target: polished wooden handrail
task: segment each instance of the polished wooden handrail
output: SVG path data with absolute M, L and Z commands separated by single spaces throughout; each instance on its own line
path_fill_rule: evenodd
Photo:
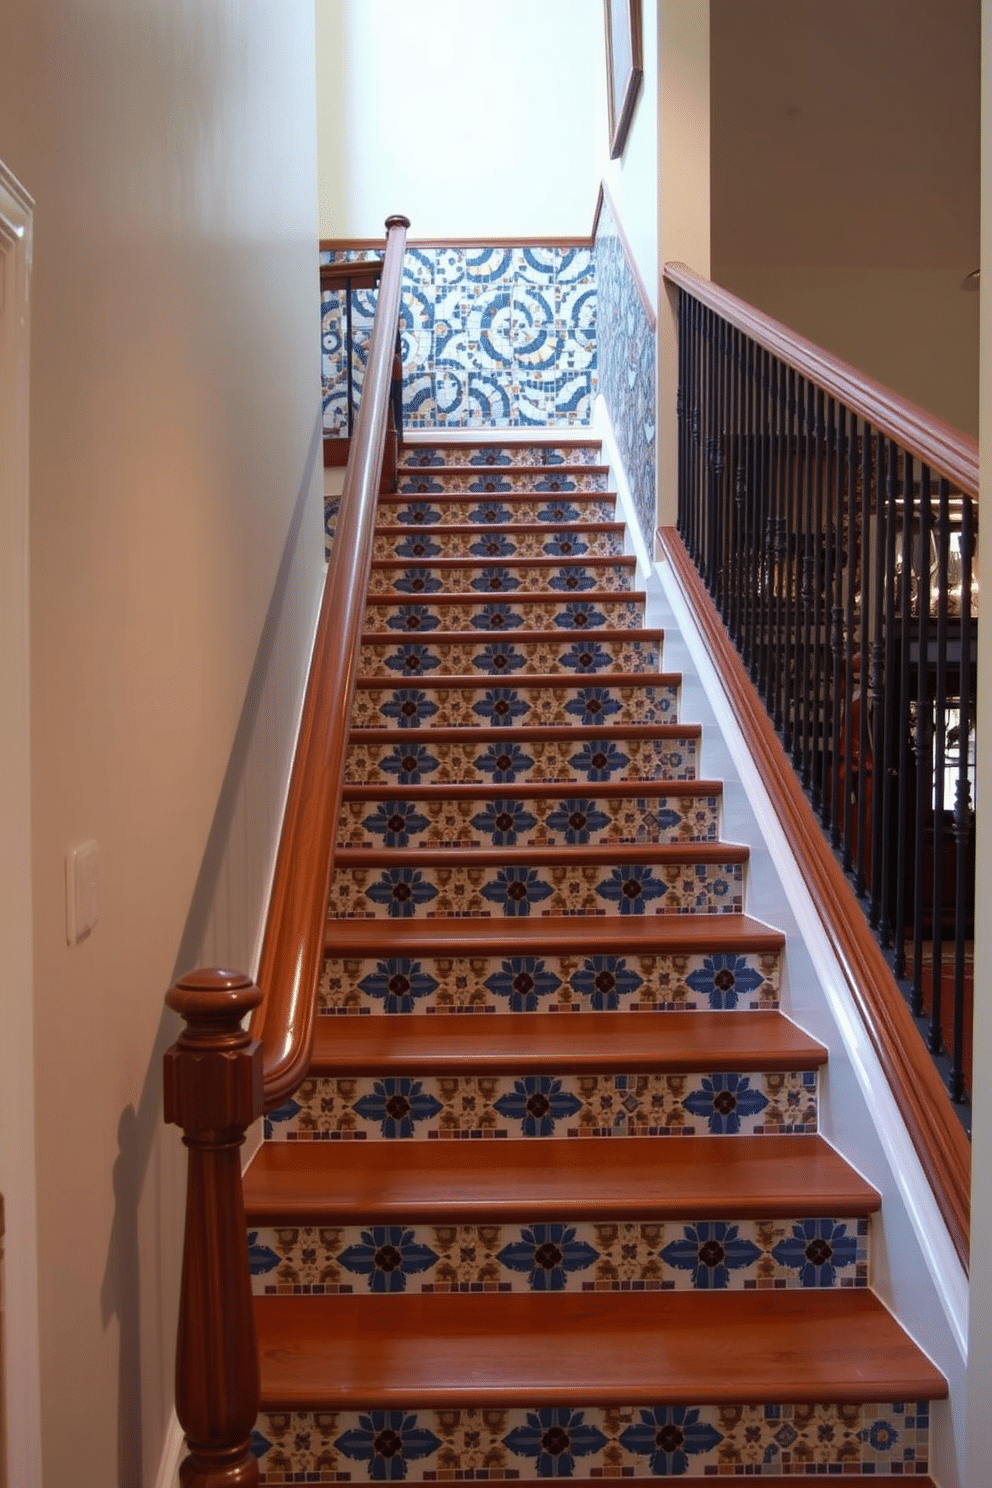
M 683 290 L 786 364 L 864 419 L 949 480 L 964 494 L 977 498 L 979 475 L 978 443 L 855 368 L 679 262 L 665 263 L 663 273 L 666 283 Z
M 396 215 L 387 219 L 387 246 L 361 400 L 328 569 L 281 836 L 258 975 L 264 998 L 252 1021 L 252 1032 L 262 1045 L 266 1110 L 276 1107 L 290 1095 L 305 1075 L 310 1053 L 323 948 L 326 907 L 346 747 L 371 556 L 376 503 L 379 494 L 399 310 L 407 219 Z
M 353 289 L 373 288 L 379 283 L 383 270 L 384 260 L 380 258 L 349 260 L 320 265 L 320 285 L 322 290 L 329 290 L 347 286 Z
M 837 954 L 847 986 L 881 1063 L 961 1261 L 968 1266 L 970 1210 L 970 1145 L 883 955 L 832 852 L 776 734 L 774 726 L 676 529 L 659 527 L 657 535 L 664 556 L 703 635 L 733 709 L 747 739 L 750 752 L 777 811 L 816 908 Z

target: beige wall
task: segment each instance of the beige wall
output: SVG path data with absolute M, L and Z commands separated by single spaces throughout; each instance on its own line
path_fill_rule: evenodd
M 494 5 L 448 0 L 317 0 L 319 61 L 320 175 L 320 222 L 322 237 L 381 236 L 386 215 L 399 211 L 412 219 L 411 237 L 586 236 L 591 230 L 606 123 L 603 4 L 598 0 L 500 0 Z
M 207 957 L 253 969 L 258 922 L 321 567 L 320 482 L 315 440 L 319 411 L 313 3 L 273 6 L 261 0 L 6 0 L 0 56 L 0 156 L 36 198 L 31 403 L 32 746 L 36 1089 L 44 1488 L 154 1484 L 170 1409 L 183 1161 L 178 1133 L 161 1125 L 160 1054 L 175 1032 L 161 999 L 174 974 Z M 65 945 L 63 863 L 68 846 L 89 836 L 101 842 L 101 920 L 88 941 Z
M 795 4 L 795 0 L 712 0 L 712 146 L 713 278 L 970 434 L 977 434 L 978 296 L 959 287 L 979 260 L 979 0 L 831 0 L 831 5 Z

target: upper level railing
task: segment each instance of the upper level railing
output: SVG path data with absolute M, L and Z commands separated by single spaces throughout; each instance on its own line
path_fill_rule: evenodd
M 188 1152 L 187 1204 L 176 1369 L 176 1410 L 190 1450 L 183 1466 L 183 1481 L 207 1488 L 253 1488 L 258 1470 L 248 1447 L 259 1405 L 259 1377 L 241 1190 L 240 1151 L 249 1124 L 287 1098 L 305 1076 L 310 1057 L 349 717 L 357 670 L 377 499 L 381 484 L 393 378 L 407 218 L 391 216 L 372 339 L 316 635 L 271 894 L 257 986 L 241 973 L 215 969 L 196 970 L 180 980 L 165 1000 L 186 1019 L 186 1029 L 164 1058 L 165 1117 L 181 1126 Z M 241 1025 L 252 1014 L 250 1032 Z
M 963 1103 L 969 1089 L 974 899 L 975 715 L 978 579 L 978 465 L 976 444 L 680 264 L 668 264 L 664 278 L 679 290 L 679 531 L 826 834 L 934 1054 L 941 1054 L 951 1096 Z M 897 1093 L 932 1178 L 952 1167 L 957 1192 L 946 1200 L 945 1213 L 958 1240 L 967 1228 L 967 1155 L 940 1153 L 952 1137 L 933 1130 L 912 1058 L 888 1048 L 882 1053 Z M 881 1046 L 891 1041 L 893 1024 L 887 1016 L 873 1027 Z

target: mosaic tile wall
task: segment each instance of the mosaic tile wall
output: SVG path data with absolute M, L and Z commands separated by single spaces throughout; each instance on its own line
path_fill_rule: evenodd
M 588 426 L 596 387 L 596 296 L 594 256 L 589 248 L 525 247 L 478 248 L 408 249 L 405 260 L 401 323 L 404 370 L 404 424 L 409 428 Z M 340 435 L 346 428 L 343 294 L 326 291 L 322 298 L 322 363 L 325 434 Z M 360 385 L 374 310 L 375 291 L 353 293 L 353 326 L 359 365 L 356 381 Z M 339 251 L 321 253 L 322 262 L 363 257 L 364 253 Z
M 656 523 L 655 459 L 656 411 L 656 366 L 655 333 L 643 305 L 625 255 L 608 198 L 604 198 L 596 235 L 594 253 L 598 303 L 598 366 L 599 388 L 607 405 L 628 478 L 640 527 L 650 548 Z

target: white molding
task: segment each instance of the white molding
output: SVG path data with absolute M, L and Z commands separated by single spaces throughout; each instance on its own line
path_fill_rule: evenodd
M 154 1488 L 179 1488 L 179 1468 L 186 1449 L 185 1435 L 173 1408 L 167 1428 L 158 1472 L 155 1479 Z
M 29 568 L 29 396 L 30 296 L 33 200 L 13 175 L 0 163 L 0 530 L 0 693 L 4 700 L 0 745 L 0 814 L 4 823 L 0 849 L 0 941 L 4 946 L 4 976 L 0 994 L 0 1018 L 5 1030 L 0 1056 L 0 1129 L 5 1135 L 0 1174 L 6 1209 L 4 1325 L 8 1367 L 0 1372 L 5 1384 L 6 1465 L 9 1488 L 36 1488 L 41 1482 L 41 1406 L 37 1264 L 36 1175 L 34 1120 L 33 965 L 32 943 Z

